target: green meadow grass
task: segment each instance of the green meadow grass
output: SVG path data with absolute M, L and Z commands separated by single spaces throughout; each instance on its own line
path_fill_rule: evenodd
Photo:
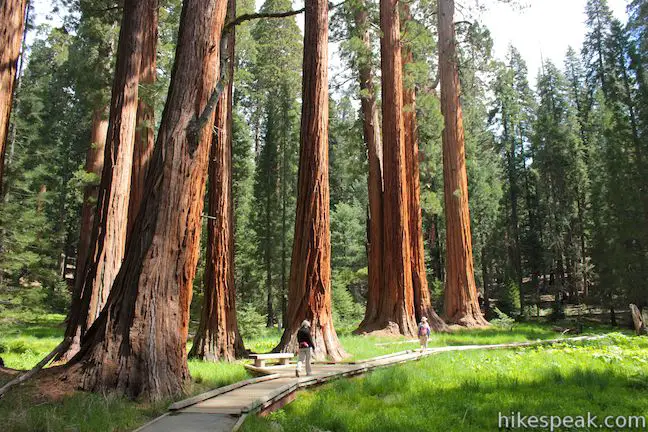
M 101 431 L 130 430 L 164 412 L 172 400 L 151 404 L 130 401 L 124 398 L 112 395 L 102 395 L 79 392 L 54 401 L 40 397 L 34 381 L 13 390 L 0 401 L 0 417 L 3 421 L 2 431 Z M 3 310 L 0 314 L 0 354 L 7 366 L 16 369 L 30 369 L 60 342 L 64 333 L 63 315 L 32 312 L 21 310 Z M 469 331 L 462 330 L 446 334 L 432 335 L 430 346 L 498 343 L 555 338 L 560 336 L 547 325 L 531 324 L 517 324 L 511 329 L 504 330 L 495 328 Z M 193 378 L 186 392 L 191 395 L 249 378 L 244 365 L 246 361 L 212 363 L 189 359 L 189 369 Z M 417 343 L 402 337 L 357 336 L 352 334 L 353 327 L 338 329 L 340 340 L 349 356 L 346 361 L 364 359 L 418 347 Z M 278 329 L 266 329 L 257 337 L 246 341 L 246 347 L 255 352 L 266 352 L 275 347 L 282 335 Z M 318 393 L 307 392 L 300 395 L 296 403 L 287 410 L 304 409 L 307 401 L 315 402 Z M 422 362 L 410 367 L 427 377 L 429 370 L 449 370 Z M 436 357 L 448 359 L 462 358 L 468 354 L 454 353 Z M 482 379 L 479 375 L 469 371 L 471 382 L 480 383 Z M 282 411 L 273 416 L 271 422 L 277 422 L 288 411 Z M 387 400 L 403 398 L 390 390 Z M 264 428 L 269 425 L 260 420 L 259 426 L 252 422 L 250 427 Z M 355 380 L 346 385 L 344 381 L 337 382 L 336 386 L 354 385 L 359 381 Z M 485 358 L 497 358 L 500 353 L 487 353 Z M 411 383 L 418 380 L 418 375 L 414 374 L 409 379 Z M 11 377 L 0 375 L 0 384 Z M 341 425 L 338 430 L 353 430 Z M 451 363 L 455 367 L 462 368 L 461 364 Z M 368 380 L 378 379 L 372 374 Z M 383 371 L 379 373 L 403 373 Z M 393 375 L 398 382 L 400 376 Z M 471 353 L 468 357 L 478 355 Z
M 416 362 L 380 370 L 359 378 L 335 381 L 316 390 L 301 392 L 295 402 L 265 418 L 250 417 L 244 424 L 244 431 L 373 431 L 490 431 L 498 429 L 498 415 L 519 411 L 524 415 L 585 415 L 589 412 L 602 418 L 608 415 L 640 415 L 648 417 L 648 339 L 618 334 L 603 340 L 581 343 L 562 343 L 549 346 L 506 350 L 444 353 Z

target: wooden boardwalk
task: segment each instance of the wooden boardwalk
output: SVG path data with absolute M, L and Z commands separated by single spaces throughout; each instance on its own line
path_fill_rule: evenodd
M 170 432 L 174 431 L 195 432 L 211 431 L 229 432 L 238 430 L 247 415 L 267 413 L 280 408 L 295 399 L 297 390 L 344 377 L 362 374 L 377 368 L 418 360 L 424 357 L 450 351 L 482 350 L 512 348 L 568 341 L 572 342 L 597 339 L 605 336 L 584 337 L 567 338 L 529 342 L 491 345 L 474 345 L 435 347 L 425 351 L 415 350 L 404 351 L 354 363 L 317 363 L 313 365 L 312 376 L 295 378 L 295 367 L 267 367 L 260 371 L 265 375 L 211 391 L 173 404 L 168 413 L 139 428 L 136 432 Z

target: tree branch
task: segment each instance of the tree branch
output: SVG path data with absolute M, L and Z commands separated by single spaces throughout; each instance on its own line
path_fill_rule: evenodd
M 246 21 L 249 21 L 254 19 L 275 18 L 282 18 L 297 15 L 305 11 L 305 7 L 298 10 L 291 10 L 282 12 L 270 13 L 258 13 L 244 14 L 236 18 L 225 25 L 224 30 L 226 31 L 230 28 L 238 25 Z
M 230 59 L 223 55 L 225 51 L 229 39 L 228 35 L 230 31 L 233 31 L 233 27 L 247 21 L 255 19 L 272 18 L 282 18 L 296 15 L 305 12 L 305 7 L 300 9 L 273 13 L 259 13 L 245 14 L 240 16 L 226 24 L 223 28 L 223 36 L 221 39 L 221 65 L 221 72 L 219 80 L 205 107 L 202 112 L 189 126 L 190 144 L 190 151 L 193 151 L 197 145 L 197 139 L 199 133 L 209 120 L 224 89 L 224 85 L 227 75 L 225 70 L 227 63 Z M 344 4 L 348 0 L 344 0 L 336 4 L 329 3 L 329 11 L 334 9 Z
M 224 27 L 224 31 L 226 31 L 230 28 L 238 25 L 244 22 L 249 21 L 254 19 L 277 18 L 283 18 L 300 14 L 305 11 L 305 7 L 297 10 L 292 10 L 280 12 L 261 13 L 257 13 L 245 14 L 238 17 L 228 23 Z M 329 11 L 333 10 L 338 7 L 344 4 L 348 0 L 344 0 L 339 3 L 335 4 L 329 2 Z

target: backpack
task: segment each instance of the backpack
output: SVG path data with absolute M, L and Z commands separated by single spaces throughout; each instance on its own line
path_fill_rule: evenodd
M 426 326 L 422 325 L 419 326 L 418 335 L 419 337 L 424 336 L 428 336 L 428 329 Z

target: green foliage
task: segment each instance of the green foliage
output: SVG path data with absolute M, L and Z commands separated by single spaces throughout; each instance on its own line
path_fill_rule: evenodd
M 367 276 L 361 272 L 355 272 L 347 267 L 342 269 L 337 269 L 332 271 L 332 292 L 333 318 L 336 328 L 352 327 L 358 323 L 362 318 L 364 314 L 364 308 L 354 298 L 351 291 L 359 292 L 358 285 L 362 285 L 366 286 L 367 280 Z
M 255 138 L 256 166 L 254 176 L 253 199 L 255 204 L 250 216 L 255 248 L 254 255 L 250 256 L 257 264 L 256 272 L 258 282 L 250 286 L 240 295 L 248 301 L 255 301 L 258 307 L 265 306 L 268 326 L 275 324 L 286 301 L 296 200 L 297 163 L 299 143 L 299 114 L 297 102 L 301 84 L 300 75 L 302 48 L 302 39 L 294 16 L 280 19 L 262 19 L 256 22 L 250 32 L 254 42 L 254 48 L 243 52 L 249 56 L 241 60 L 250 62 L 251 77 L 239 74 L 239 81 L 250 80 L 244 88 L 241 102 Z M 267 0 L 260 9 L 265 12 L 282 11 L 292 8 L 289 0 Z
M 500 308 L 494 307 L 493 311 L 497 317 L 489 320 L 490 324 L 498 328 L 508 330 L 512 330 L 516 320 L 512 318 L 504 312 L 499 309 Z
M 239 328 L 241 335 L 244 339 L 253 339 L 262 335 L 267 317 L 258 312 L 254 305 L 248 303 L 243 305 L 239 304 L 237 310 L 237 317 Z
M 520 298 L 520 288 L 515 281 L 510 280 L 500 287 L 500 292 L 498 295 L 497 309 L 505 314 L 514 316 L 519 315 L 521 311 Z

